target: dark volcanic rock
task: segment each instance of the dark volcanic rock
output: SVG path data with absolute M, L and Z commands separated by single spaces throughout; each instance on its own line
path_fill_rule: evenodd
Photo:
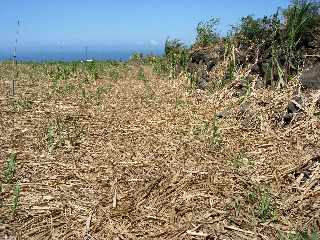
M 211 60 L 211 61 L 207 63 L 207 70 L 209 73 L 216 64 L 217 64 L 216 61 Z
M 193 52 L 190 57 L 191 58 L 191 62 L 193 63 L 200 64 L 201 62 L 204 63 L 208 63 L 206 62 L 210 61 L 210 55 L 208 53 L 201 51 L 198 50 L 198 51 Z
M 203 90 L 207 88 L 209 80 L 209 76 L 207 72 L 205 71 L 207 70 L 199 70 L 198 74 L 197 72 L 198 77 L 197 82 L 198 88 Z
M 320 63 L 319 63 L 315 65 L 310 69 L 303 72 L 300 78 L 303 88 L 310 89 L 320 89 Z
M 198 88 L 203 90 L 207 88 L 208 84 L 209 83 L 205 80 L 207 79 L 199 78 L 197 85 L 198 85 Z
M 299 112 L 303 110 L 303 101 L 302 96 L 298 95 L 296 96 L 294 96 L 290 102 L 288 104 L 287 109 L 287 113 L 295 113 Z
M 318 99 L 316 102 L 316 106 L 319 110 L 320 108 L 320 95 Z

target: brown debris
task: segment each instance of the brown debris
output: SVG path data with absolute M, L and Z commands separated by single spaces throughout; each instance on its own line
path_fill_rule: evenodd
M 100 74 L 99 79 L 83 84 L 83 77 L 73 76 L 71 83 L 79 89 L 67 94 L 52 92 L 51 82 L 44 69 L 32 70 L 30 65 L 19 65 L 21 74 L 17 82 L 17 96 L 11 100 L 7 94 L 8 84 L 1 77 L 0 108 L 0 171 L 3 172 L 4 162 L 12 151 L 17 151 L 17 172 L 15 178 L 21 185 L 21 195 L 17 214 L 13 217 L 10 211 L 12 184 L 3 183 L 4 207 L 0 208 L 1 223 L 11 228 L 0 229 L 0 237 L 17 235 L 19 239 L 276 239 L 278 232 L 287 233 L 304 227 L 311 229 L 319 223 L 320 213 L 320 167 L 319 163 L 320 141 L 320 118 L 313 114 L 314 103 L 308 91 L 304 93 L 305 100 L 303 116 L 284 128 L 274 124 L 275 117 L 284 111 L 298 83 L 293 80 L 285 91 L 265 89 L 254 90 L 247 98 L 236 98 L 232 87 L 226 87 L 213 93 L 190 91 L 184 78 L 163 80 L 153 74 L 147 66 L 144 70 L 149 85 L 138 79 L 138 70 L 132 65 L 125 69 L 120 66 L 112 66 L 123 72 L 116 82 L 107 74 Z M 277 210 L 276 220 L 268 216 L 264 222 L 259 214 L 260 199 L 265 189 L 269 191 L 272 207 Z M 225 111 L 231 113 L 217 121 L 221 142 L 218 146 L 212 143 L 214 135 L 213 119 L 216 113 Z M 97 97 L 96 89 L 112 84 L 111 90 Z M 53 132 L 53 147 L 48 148 L 48 129 Z M 0 63 L 1 70 L 9 79 L 8 64 Z M 31 100 L 31 108 L 24 106 L 22 100 Z M 81 91 L 85 91 L 87 98 L 83 98 Z M 20 104 L 14 105 L 13 100 Z

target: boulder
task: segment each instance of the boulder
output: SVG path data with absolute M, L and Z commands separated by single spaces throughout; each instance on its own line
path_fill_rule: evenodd
M 190 54 L 189 70 L 194 71 L 192 68 L 196 67 L 200 65 L 204 66 L 209 73 L 219 61 L 219 53 L 216 52 L 212 49 L 199 49 L 194 51 Z
M 293 113 L 297 113 L 303 110 L 303 100 L 302 96 L 298 95 L 297 95 L 293 97 L 288 104 L 287 108 L 287 112 L 288 114 Z
M 306 70 L 302 73 L 302 74 L 300 78 L 301 83 L 303 88 L 308 89 L 320 89 L 320 63 L 319 63 L 315 65 L 310 69 Z
M 293 122 L 298 113 L 302 112 L 304 108 L 304 102 L 302 96 L 298 94 L 296 94 L 289 102 L 285 113 L 283 113 L 282 117 L 279 119 L 277 120 L 280 120 L 280 124 L 282 127 L 286 127 L 287 126 Z
M 209 54 L 206 52 L 200 50 L 196 50 L 198 51 L 193 52 L 190 57 L 192 63 L 200 64 L 201 63 L 205 63 L 209 62 L 211 58 L 210 54 Z
M 197 73 L 198 77 L 197 82 L 198 88 L 203 90 L 207 88 L 208 86 L 209 81 L 210 81 L 208 73 L 207 74 L 206 70 L 201 70 L 200 68 Z
M 205 79 L 201 78 L 200 79 L 199 77 L 198 82 L 197 84 L 199 89 L 204 90 L 208 87 L 208 83 Z
M 318 99 L 316 102 L 316 106 L 319 110 L 320 108 L 320 95 Z

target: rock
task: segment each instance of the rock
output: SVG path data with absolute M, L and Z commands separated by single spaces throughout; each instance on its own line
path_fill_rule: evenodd
M 190 57 L 192 63 L 200 64 L 201 62 L 206 64 L 207 63 L 213 58 L 207 53 L 203 51 L 198 50 L 194 52 L 193 52 Z
M 262 77 L 258 77 L 255 83 L 255 84 L 254 88 L 257 89 L 261 89 L 265 88 L 266 85 L 264 79 Z
M 210 72 L 215 65 L 216 67 L 216 61 L 210 60 L 212 61 L 208 62 L 207 67 L 207 71 Z
M 320 109 L 320 96 L 316 102 L 316 106 L 319 110 Z
M 293 97 L 288 104 L 287 108 L 287 112 L 288 114 L 292 113 L 296 113 L 302 111 L 303 109 L 303 100 L 302 96 L 298 95 L 297 95 Z
M 198 68 L 197 77 L 197 84 L 198 88 L 203 90 L 207 88 L 208 86 L 209 81 L 210 83 L 210 78 L 206 70 L 200 68 L 199 70 Z
M 217 114 L 216 112 L 216 117 L 218 118 L 222 118 L 225 117 L 225 113 L 223 112 L 218 112 Z
M 303 111 L 304 102 L 302 96 L 298 94 L 296 94 L 289 102 L 285 113 L 282 114 L 282 117 L 278 118 L 278 121 L 282 127 L 285 127 L 292 123 L 298 113 Z
M 286 126 L 290 124 L 292 121 L 294 117 L 294 114 L 292 113 L 285 113 L 282 118 L 282 124 L 280 125 L 285 126 Z
M 305 70 L 302 74 L 300 78 L 301 83 L 304 89 L 320 89 L 320 63 L 319 63 L 315 65 L 310 69 L 309 70 Z
M 212 49 L 199 49 L 194 51 L 193 51 L 190 56 L 190 60 L 188 64 L 188 68 L 190 72 L 191 69 L 191 72 L 195 72 L 199 65 L 203 67 L 209 72 L 211 71 L 214 66 L 216 66 L 219 61 L 219 53 Z
M 197 86 L 198 84 L 198 88 L 203 90 L 207 88 L 208 87 L 208 83 L 204 78 L 200 78 L 198 81 Z

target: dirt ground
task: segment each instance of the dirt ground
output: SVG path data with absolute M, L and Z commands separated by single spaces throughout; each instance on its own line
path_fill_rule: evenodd
M 316 228 L 320 226 L 320 122 L 316 102 L 319 91 L 304 92 L 305 105 L 302 113 L 297 114 L 292 123 L 284 127 L 278 122 L 297 86 L 297 81 L 293 81 L 286 90 L 274 90 L 268 89 L 254 90 L 250 96 L 241 98 L 234 96 L 234 90 L 228 87 L 214 92 L 191 89 L 184 76 L 174 79 L 161 78 L 153 73 L 148 65 L 142 68 L 132 65 L 108 67 L 114 69 L 106 74 L 100 73 L 96 79 L 86 79 L 77 72 L 60 82 L 61 90 L 55 91 L 48 72 L 51 67 L 24 65 L 20 66 L 15 98 L 8 95 L 12 73 L 7 64 L 2 63 L 0 81 L 0 172 L 5 172 L 5 163 L 12 152 L 16 153 L 16 172 L 11 182 L 5 182 L 3 173 L 0 215 L 0 239 L 115 239 L 277 239 L 299 230 Z M 17 209 L 13 212 L 12 208 L 13 188 L 18 183 L 21 187 Z M 222 118 L 216 118 L 215 114 L 223 112 Z M 117 70 L 119 75 L 110 73 Z

